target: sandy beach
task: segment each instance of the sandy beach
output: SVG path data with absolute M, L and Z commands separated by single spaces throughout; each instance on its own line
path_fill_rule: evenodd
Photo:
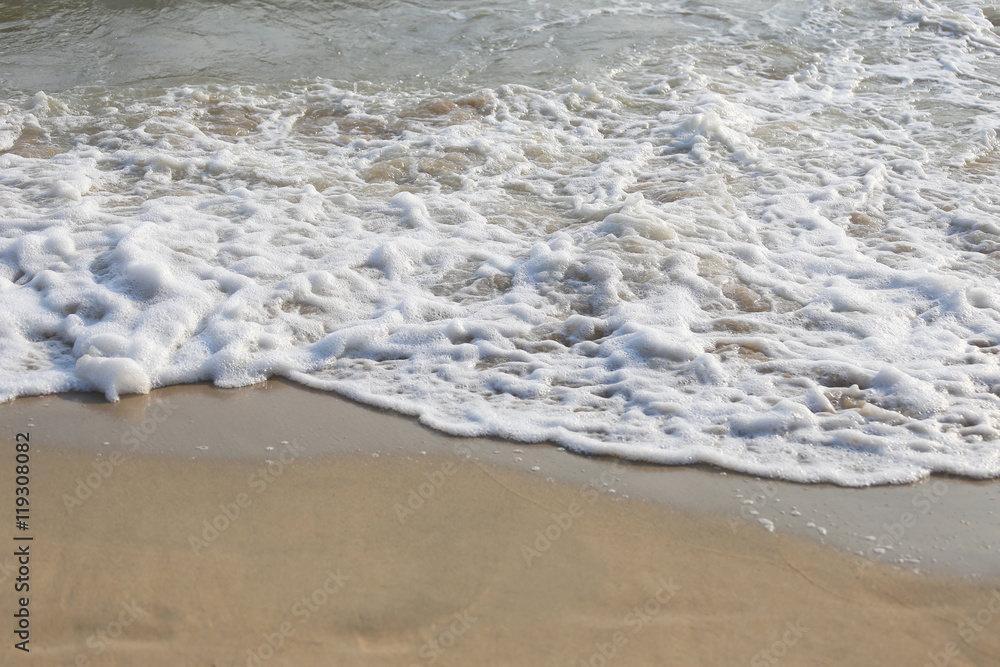
M 1000 656 L 1000 3 L 969 0 L 463 1 L 61 0 L 49 3 L 0 2 L 0 667 L 731 667 L 998 667 Z
M 990 507 L 997 484 L 935 479 L 909 488 L 851 489 L 776 484 L 712 470 L 662 468 L 586 458 L 552 447 L 442 436 L 410 420 L 280 381 L 235 391 L 196 386 L 168 388 L 112 404 L 90 394 L 19 399 L 0 407 L 9 471 L 0 477 L 3 498 L 14 499 L 14 434 L 30 433 L 30 521 L 28 531 L 15 531 L 12 500 L 1 538 L 8 546 L 30 544 L 30 653 L 18 651 L 10 630 L 2 650 L 3 664 L 20 665 L 713 665 L 994 665 L 1000 658 L 1000 579 L 995 562 L 997 531 Z M 2 610 L 9 620 L 18 610 L 14 548 L 4 549 Z M 852 549 L 851 534 L 878 531 L 868 548 Z M 896 529 L 881 516 L 898 517 L 902 535 L 887 539 Z M 891 561 L 905 552 L 920 554 L 913 563 Z

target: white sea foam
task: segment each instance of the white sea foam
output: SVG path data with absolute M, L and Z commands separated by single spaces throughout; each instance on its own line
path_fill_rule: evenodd
M 606 10 L 616 17 L 668 12 L 702 31 L 703 41 L 655 48 L 579 82 L 570 78 L 548 89 L 513 84 L 475 90 L 355 89 L 323 80 L 292 85 L 187 85 L 159 94 L 86 88 L 56 94 L 10 95 L 0 107 L 0 342 L 0 399 L 70 390 L 99 390 L 110 399 L 158 386 L 206 380 L 231 388 L 278 375 L 409 414 L 450 433 L 557 442 L 576 450 L 672 464 L 702 462 L 793 480 L 857 485 L 915 480 L 935 470 L 982 478 L 1000 476 L 1000 86 L 1000 39 L 988 16 L 971 3 L 896 3 L 801 5 L 752 29 L 737 10 L 694 13 L 678 2 L 655 7 L 618 2 Z M 587 21 L 589 14 L 562 13 L 561 24 Z

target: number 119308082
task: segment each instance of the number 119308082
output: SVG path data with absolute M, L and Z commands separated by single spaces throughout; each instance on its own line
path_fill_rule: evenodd
M 17 433 L 15 439 L 15 525 L 19 532 L 14 538 L 16 548 L 14 554 L 17 559 L 17 576 L 14 581 L 14 591 L 19 594 L 16 607 L 14 634 L 16 638 L 14 645 L 16 649 L 29 652 L 30 630 L 29 594 L 30 590 L 30 543 L 32 537 L 28 534 L 30 515 L 30 437 L 28 433 Z

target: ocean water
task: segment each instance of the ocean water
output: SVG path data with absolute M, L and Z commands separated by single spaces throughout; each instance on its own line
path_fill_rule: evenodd
M 983 479 L 1000 473 L 1000 2 L 843 0 L 770 2 L 758 0 L 407 2 L 66 0 L 0 5 L 0 400 L 72 390 L 100 390 L 110 399 L 160 386 L 208 380 L 232 388 L 279 376 L 409 414 L 446 433 L 556 442 L 574 450 L 667 464 L 704 463 L 794 481 L 861 485 L 912 481 L 938 471 Z

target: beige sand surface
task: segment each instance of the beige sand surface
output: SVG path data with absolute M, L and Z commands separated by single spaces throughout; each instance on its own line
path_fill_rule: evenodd
M 771 665 L 1000 665 L 1000 577 L 922 575 L 861 558 L 782 530 L 767 532 L 730 497 L 732 512 L 690 512 L 693 497 L 755 483 L 739 476 L 689 470 L 659 477 L 662 486 L 675 483 L 686 503 L 650 502 L 643 476 L 658 472 L 573 456 L 554 448 L 442 437 L 406 420 L 331 397 L 282 385 L 225 392 L 203 388 L 174 388 L 110 405 L 84 397 L 30 399 L 0 406 L 5 456 L 0 464 L 0 498 L 8 498 L 0 538 L 0 613 L 8 620 L 0 660 L 3 665 Z M 31 491 L 30 542 L 31 653 L 15 652 L 13 434 L 31 433 Z M 949 482 L 945 498 L 990 498 L 996 486 Z M 863 490 L 833 490 L 828 503 L 844 505 Z M 941 514 L 918 516 L 921 525 L 942 523 Z M 984 509 L 977 529 L 992 540 Z

